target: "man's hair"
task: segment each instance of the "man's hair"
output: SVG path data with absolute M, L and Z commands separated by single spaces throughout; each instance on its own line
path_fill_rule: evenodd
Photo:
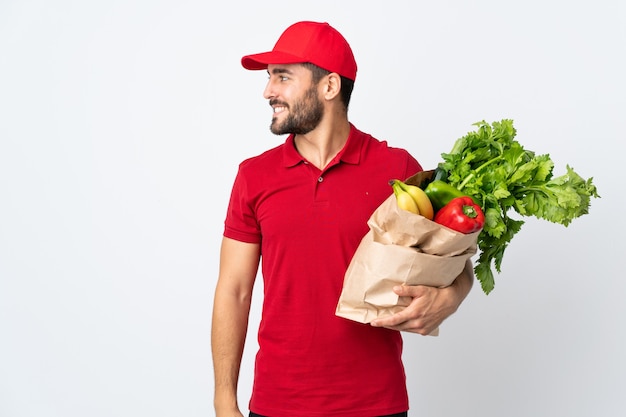
M 354 81 L 350 79 L 340 75 L 341 79 L 341 88 L 340 93 L 342 101 L 347 112 L 348 107 L 351 97 L 354 86 Z M 308 63 L 303 63 L 303 65 L 311 71 L 312 75 L 312 80 L 314 84 L 317 84 L 322 78 L 330 73 L 330 71 L 324 69 L 314 64 Z

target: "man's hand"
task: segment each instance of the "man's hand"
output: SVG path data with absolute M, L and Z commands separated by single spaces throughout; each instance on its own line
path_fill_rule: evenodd
M 424 286 L 397 286 L 392 289 L 397 295 L 411 297 L 412 301 L 405 309 L 391 316 L 374 320 L 370 324 L 375 327 L 384 327 L 396 330 L 417 333 L 423 335 L 429 335 L 439 327 L 442 322 L 456 311 L 471 289 L 474 277 L 471 264 L 469 260 L 465 269 L 450 286 L 443 288 Z

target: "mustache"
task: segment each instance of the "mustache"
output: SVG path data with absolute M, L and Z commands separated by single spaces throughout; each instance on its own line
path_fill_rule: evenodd
M 275 106 L 288 107 L 288 104 L 286 103 L 276 99 L 273 99 L 269 101 L 269 105 L 271 106 Z

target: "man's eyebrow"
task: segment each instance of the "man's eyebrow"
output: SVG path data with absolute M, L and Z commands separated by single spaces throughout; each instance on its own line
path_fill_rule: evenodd
M 277 67 L 273 69 L 272 68 L 271 74 L 292 74 L 292 71 L 289 70 L 285 68 Z M 268 72 L 269 73 L 270 73 L 269 69 Z

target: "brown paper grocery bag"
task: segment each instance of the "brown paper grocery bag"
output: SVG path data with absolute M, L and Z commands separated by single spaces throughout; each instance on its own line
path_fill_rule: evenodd
M 362 239 L 346 271 L 342 290 L 335 315 L 363 323 L 368 323 L 377 318 L 385 317 L 399 312 L 411 302 L 410 298 L 397 296 L 392 289 L 395 285 L 424 285 L 442 287 L 449 286 L 463 270 L 468 259 L 476 253 L 479 230 L 471 234 L 459 233 L 425 218 L 399 208 L 393 193 L 375 210 L 368 221 L 369 231 Z M 409 178 L 405 182 L 418 185 L 432 174 L 428 171 Z

